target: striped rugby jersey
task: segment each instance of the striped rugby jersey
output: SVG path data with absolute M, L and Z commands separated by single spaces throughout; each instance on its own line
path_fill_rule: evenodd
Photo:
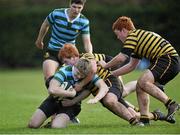
M 97 66 L 97 72 L 96 73 L 101 79 L 106 80 L 108 76 L 109 77 L 111 74 L 109 69 L 104 69 L 102 66 L 98 65 Z M 107 62 L 106 59 L 106 55 L 105 54 L 93 53 L 91 54 L 93 54 L 96 61 L 102 61 L 102 60 Z M 80 53 L 80 57 L 84 57 L 82 56 L 86 54 L 87 53 L 82 53 L 81 55 Z
M 110 70 L 108 69 L 104 69 L 102 66 L 98 65 L 97 66 L 97 72 L 96 73 L 99 77 L 100 78 L 105 81 L 106 81 L 111 74 Z M 98 93 L 99 88 L 93 84 L 92 83 L 88 83 L 90 84 L 87 84 L 86 89 L 90 90 L 94 96 Z M 94 57 L 96 61 L 101 61 L 102 60 L 107 62 L 106 59 L 106 55 L 105 54 L 101 54 L 93 53 Z M 79 55 L 82 57 L 83 57 L 84 54 Z
M 61 67 L 59 70 L 59 71 L 56 72 L 54 76 L 54 79 L 58 80 L 60 83 L 66 82 L 67 81 L 71 83 L 71 85 L 73 85 L 77 82 L 79 81 L 77 81 L 73 78 L 72 67 L 73 66 L 63 66 L 65 67 Z M 94 75 L 93 79 L 92 79 L 91 83 L 95 84 L 97 81 L 97 80 L 101 79 L 97 76 L 99 75 Z
M 166 40 L 157 34 L 153 32 L 143 30 L 139 29 L 131 31 L 130 30 L 129 34 L 126 39 L 123 47 L 121 52 L 129 56 L 130 56 L 141 59 L 142 58 L 144 57 L 150 60 L 156 59 L 157 58 L 163 55 L 169 54 L 171 56 L 178 56 L 177 52 L 176 51 L 172 45 Z
M 76 37 L 80 34 L 80 33 L 84 35 L 85 34 L 90 34 L 89 25 L 89 21 L 84 15 L 80 14 L 73 20 L 70 22 L 68 18 L 69 18 L 67 12 L 68 8 L 62 8 L 60 9 L 56 9 L 47 16 L 47 19 L 49 23 L 50 23 L 52 27 L 52 31 L 50 40 L 48 45 L 48 49 L 55 50 L 53 51 L 57 51 L 61 48 L 62 48 L 65 43 L 68 43 L 75 44 Z

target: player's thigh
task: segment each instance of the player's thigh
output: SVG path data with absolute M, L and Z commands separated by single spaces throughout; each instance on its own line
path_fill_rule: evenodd
M 48 59 L 44 61 L 43 64 L 43 73 L 45 77 L 45 79 L 47 79 L 53 75 L 54 75 L 54 74 L 59 66 L 59 63 L 56 61 L 49 59 Z
M 118 98 L 117 97 L 114 93 L 108 92 L 102 100 L 104 105 L 108 105 L 112 104 L 116 102 L 118 102 Z
M 63 113 L 59 113 L 61 114 L 57 114 L 55 118 L 53 119 L 51 127 L 54 128 L 63 128 L 67 127 L 68 123 L 70 122 L 70 118 L 67 114 Z
M 154 77 L 151 71 L 149 69 L 145 71 L 140 77 L 137 82 L 140 87 L 142 88 L 146 88 L 147 86 L 146 87 L 147 83 L 154 83 L 155 79 L 154 81 Z

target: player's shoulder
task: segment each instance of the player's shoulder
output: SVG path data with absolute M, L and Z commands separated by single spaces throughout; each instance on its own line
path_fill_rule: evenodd
M 58 70 L 64 71 L 62 70 L 67 71 L 72 71 L 72 66 L 68 65 L 66 65 L 62 67 Z
M 65 12 L 65 8 L 56 8 L 58 9 L 54 9 L 52 12 L 53 14 L 58 15 L 63 15 L 64 17 Z
M 80 15 L 79 17 L 80 19 L 83 23 L 89 24 L 89 20 L 85 15 L 81 14 Z

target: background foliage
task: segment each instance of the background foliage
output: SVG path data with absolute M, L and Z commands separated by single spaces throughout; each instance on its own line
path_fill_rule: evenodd
M 82 13 L 90 19 L 91 35 L 93 46 L 95 52 L 104 53 L 115 56 L 120 50 L 120 42 L 116 38 L 111 29 L 112 23 L 116 20 L 118 16 L 126 15 L 131 17 L 135 23 L 136 27 L 153 31 L 158 33 L 171 42 L 179 53 L 180 47 L 180 41 L 178 40 L 180 33 L 180 15 L 179 17 L 180 9 L 180 0 L 173 0 L 169 1 L 165 0 L 150 0 L 152 1 L 144 0 L 111 0 L 113 1 L 105 0 L 88 0 Z M 15 67 L 36 67 L 41 65 L 41 58 L 42 52 L 36 48 L 34 43 L 36 39 L 41 24 L 45 18 L 53 9 L 63 7 L 68 7 L 68 0 L 25 0 L 14 0 L 13 2 L 10 0 L 0 0 L 0 26 L 1 30 L 0 35 L 1 46 L 0 53 L 0 65 L 6 67 L 14 68 Z M 79 36 L 77 44 L 80 51 L 83 51 L 83 48 L 81 44 L 81 39 Z M 47 42 L 50 36 L 46 36 L 45 44 Z

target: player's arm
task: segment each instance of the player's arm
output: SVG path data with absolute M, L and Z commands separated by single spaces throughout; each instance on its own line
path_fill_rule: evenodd
M 37 39 L 35 43 L 36 45 L 39 49 L 43 49 L 44 45 L 43 41 L 45 36 L 48 31 L 50 25 L 47 19 L 47 17 L 42 24 L 38 35 Z
M 60 87 L 61 83 L 57 80 L 56 79 L 52 79 L 50 82 L 48 90 L 49 94 L 56 96 L 65 97 L 74 97 L 76 94 L 76 92 L 73 88 L 69 90 L 65 90 L 64 88 Z
M 115 56 L 112 60 L 107 63 L 103 65 L 102 66 L 107 69 L 107 68 L 111 68 L 116 66 L 119 65 L 119 64 L 124 62 L 127 58 L 127 56 L 121 53 L 119 53 L 119 54 Z
M 82 39 L 84 46 L 85 51 L 88 53 L 92 53 L 93 51 L 92 43 L 91 42 L 90 35 L 88 34 L 84 34 L 83 36 L 82 34 Z
M 89 73 L 87 77 L 86 77 L 82 80 L 74 85 L 74 89 L 77 91 L 81 91 L 83 87 L 89 83 L 92 79 L 94 77 L 94 73 Z
M 115 76 L 120 76 L 128 73 L 134 70 L 137 66 L 140 60 L 135 58 L 130 57 L 132 58 L 130 59 L 129 63 L 126 64 L 122 67 L 114 71 L 112 71 L 112 74 Z
M 80 94 L 71 100 L 69 99 L 63 99 L 62 104 L 64 106 L 71 106 L 83 100 L 88 97 L 91 93 L 89 90 L 83 90 Z
M 100 79 L 98 80 L 97 80 L 95 84 L 99 89 L 98 93 L 94 98 L 87 101 L 87 103 L 92 104 L 96 103 L 102 99 L 107 93 L 109 89 L 108 88 L 108 87 L 105 82 L 101 79 Z

